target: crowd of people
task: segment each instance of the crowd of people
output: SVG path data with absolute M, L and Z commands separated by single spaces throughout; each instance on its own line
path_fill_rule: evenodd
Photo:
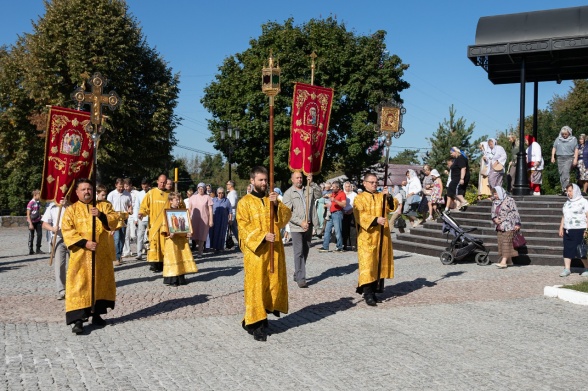
M 466 209 L 470 203 L 464 198 L 470 179 L 470 163 L 467 155 L 457 147 L 451 147 L 447 164 L 447 182 L 443 183 L 438 170 L 426 164 L 420 173 L 410 168 L 403 183 L 381 187 L 376 174 L 366 173 L 359 185 L 335 180 L 318 185 L 312 176 L 293 171 L 290 186 L 282 195 L 279 188 L 269 191 L 267 170 L 261 166 L 252 169 L 246 193 L 240 200 L 233 181 L 229 180 L 224 188 L 198 183 L 195 191 L 188 191 L 185 198 L 173 190 L 173 182 L 164 175 L 157 177 L 157 188 L 150 189 L 149 180 L 143 179 L 140 191 L 134 188 L 130 179 L 116 179 L 111 193 L 101 184 L 94 189 L 89 180 L 78 180 L 74 188 L 78 201 L 71 205 L 65 200 L 49 205 L 41 217 L 40 191 L 33 192 L 33 199 L 27 204 L 27 220 L 29 227 L 29 254 L 41 254 L 41 228 L 47 230 L 53 237 L 55 282 L 59 300 L 65 299 L 66 321 L 74 333 L 83 333 L 83 322 L 91 318 L 94 325 L 101 326 L 107 323 L 100 317 L 115 304 L 116 290 L 114 275 L 115 267 L 124 263 L 123 258 L 133 256 L 140 261 L 145 258 L 151 271 L 162 274 L 164 285 L 179 286 L 187 283 L 186 275 L 198 272 L 195 260 L 204 256 L 205 251 L 221 253 L 234 235 L 239 250 L 243 252 L 245 273 L 245 314 L 242 325 L 257 340 L 264 341 L 267 337 L 267 314 L 288 313 L 288 303 L 284 245 L 292 241 L 294 273 L 292 277 L 300 289 L 309 287 L 306 267 L 313 235 L 322 241 L 319 252 L 357 251 L 359 266 L 357 292 L 363 296 L 367 305 L 376 306 L 379 300 L 376 294 L 383 291 L 383 280 L 394 277 L 394 268 L 391 235 L 393 227 L 400 227 L 399 221 L 409 221 L 413 227 L 436 218 L 439 214 Z M 512 264 L 512 258 L 518 255 L 512 244 L 514 235 L 521 230 L 522 224 L 515 201 L 503 187 L 504 179 L 510 187 L 513 181 L 512 161 L 507 167 L 507 151 L 492 138 L 480 145 L 481 153 L 479 187 L 480 194 L 489 195 L 492 201 L 490 218 L 496 229 L 499 259 L 495 266 L 504 269 Z M 588 226 L 588 204 L 577 184 L 569 184 L 569 171 L 573 165 L 579 168 L 578 180 L 587 186 L 583 134 L 576 143 L 568 126 L 564 127 L 553 145 L 552 162 L 556 161 L 568 199 L 564 206 L 559 232 L 564 244 L 564 277 L 569 276 L 571 262 Z M 544 163 L 539 146 L 532 136 L 526 136 L 528 179 L 535 196 L 540 192 Z M 509 140 L 512 146 L 511 158 L 518 149 L 518 139 L 513 135 Z M 100 278 L 93 279 L 89 265 L 93 264 Z M 581 276 L 588 276 L 588 260 L 583 260 L 586 270 Z M 136 242 L 136 254 L 131 253 L 132 242 Z M 334 234 L 335 248 L 329 248 Z

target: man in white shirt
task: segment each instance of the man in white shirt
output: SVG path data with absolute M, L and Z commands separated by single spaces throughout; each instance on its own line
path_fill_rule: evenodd
M 136 232 L 135 216 L 132 213 L 129 217 L 128 222 L 125 238 L 125 243 L 123 249 L 123 257 L 128 257 L 132 256 L 131 243 L 135 242 L 137 237 Z M 131 199 L 131 205 L 135 206 L 135 202 L 137 197 L 138 191 L 133 188 L 131 178 L 124 178 L 124 191 L 130 195 Z
M 236 210 L 239 197 L 237 192 L 234 187 L 236 183 L 232 180 L 230 180 L 226 183 L 227 191 L 227 198 L 231 205 L 231 214 L 233 217 L 229 222 L 229 229 L 235 237 L 238 246 L 239 240 L 238 233 L 238 229 L 235 217 L 236 215 Z
M 61 202 L 62 208 L 59 214 L 60 209 L 58 204 L 52 203 L 48 206 L 42 218 L 42 227 L 47 231 L 51 233 L 51 240 L 53 239 L 53 235 L 56 235 L 54 255 L 53 261 L 56 286 L 58 293 L 58 300 L 63 300 L 65 297 L 65 289 L 67 266 L 67 262 L 69 253 L 64 243 L 61 228 L 62 220 L 67 206 L 67 202 L 64 198 Z
M 132 213 L 132 206 L 130 194 L 124 191 L 124 182 L 122 178 L 117 178 L 115 184 L 115 189 L 107 195 L 107 200 L 112 204 L 113 210 L 119 213 Z M 126 234 L 126 226 L 118 228 L 114 233 L 114 237 L 116 256 L 115 264 L 120 264 L 124 246 Z M 125 225 L 126 225 L 128 217 L 124 221 Z
M 147 178 L 143 178 L 141 184 L 142 190 L 138 192 L 135 201 L 133 205 L 133 214 L 134 220 L 137 230 L 137 255 L 136 260 L 143 260 L 143 251 L 144 245 L 146 241 L 146 232 L 148 225 L 148 215 L 139 220 L 138 215 L 140 206 L 145 196 L 150 189 L 149 183 Z

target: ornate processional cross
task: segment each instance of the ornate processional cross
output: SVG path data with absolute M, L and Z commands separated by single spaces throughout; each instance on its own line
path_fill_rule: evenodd
M 88 102 L 91 106 L 91 123 L 96 126 L 101 124 L 102 118 L 102 106 L 108 105 L 111 110 L 115 110 L 120 103 L 120 99 L 116 92 L 112 91 L 107 94 L 103 94 L 103 89 L 107 84 L 107 79 L 106 81 L 98 71 L 90 78 L 89 83 L 91 86 L 91 92 L 86 92 L 84 88 L 79 87 L 73 92 L 72 97 L 80 105 Z

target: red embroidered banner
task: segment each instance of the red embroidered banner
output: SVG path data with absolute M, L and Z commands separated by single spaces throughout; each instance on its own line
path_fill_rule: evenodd
M 292 117 L 289 162 L 289 168 L 294 171 L 299 170 L 306 174 L 318 174 L 321 170 L 327 138 L 333 95 L 333 89 L 300 83 L 295 84 L 292 109 Z
M 41 196 L 42 200 L 59 202 L 68 192 L 75 179 L 82 178 L 89 178 L 92 172 L 93 160 L 93 143 L 85 128 L 91 126 L 90 119 L 90 113 L 61 107 L 51 106 L 49 113 L 49 117 L 46 135 L 45 155 Z M 69 198 L 73 202 L 77 201 L 77 197 L 73 191 Z

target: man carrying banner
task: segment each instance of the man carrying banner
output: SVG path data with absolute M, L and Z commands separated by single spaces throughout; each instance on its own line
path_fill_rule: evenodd
M 354 215 L 358 230 L 357 247 L 359 266 L 358 286 L 357 293 L 363 294 L 366 304 L 370 306 L 376 306 L 378 301 L 376 294 L 383 292 L 384 278 L 393 278 L 394 274 L 393 251 L 389 225 L 386 217 L 390 211 L 395 210 L 396 206 L 395 199 L 389 195 L 386 186 L 381 193 L 377 193 L 377 176 L 372 173 L 366 173 L 363 182 L 366 191 L 355 196 L 354 205 Z M 382 205 L 386 200 L 386 206 Z
M 289 222 L 291 215 L 290 209 L 278 200 L 277 193 L 272 192 L 267 196 L 268 178 L 268 171 L 263 167 L 254 167 L 250 173 L 250 179 L 253 189 L 251 193 L 246 195 L 240 200 L 237 210 L 237 219 L 240 243 L 240 248 L 244 255 L 244 266 L 245 276 L 244 285 L 245 315 L 241 325 L 258 341 L 267 341 L 267 313 L 272 313 L 276 316 L 288 312 L 288 293 L 284 247 L 278 232 Z M 270 243 L 273 243 L 274 272 L 270 273 Z M 274 208 L 275 221 L 270 221 L 270 208 Z M 270 233 L 270 224 L 274 224 L 274 233 Z
M 163 261 L 166 236 L 164 234 L 165 215 L 164 210 L 170 208 L 169 197 L 169 193 L 166 189 L 167 176 L 162 174 L 158 177 L 157 184 L 157 189 L 152 189 L 146 194 L 141 203 L 138 217 L 140 221 L 145 216 L 149 216 L 148 232 L 149 249 L 147 255 L 147 262 L 150 263 L 150 270 L 154 272 L 163 272 Z
M 66 324 L 74 324 L 72 332 L 79 334 L 83 332 L 83 321 L 91 316 L 93 325 L 102 326 L 107 323 L 99 316 L 106 313 L 108 308 L 114 309 L 116 293 L 114 273 L 108 239 L 109 231 L 113 230 L 118 224 L 118 215 L 112 208 L 110 203 L 104 202 L 92 207 L 94 192 L 91 182 L 87 179 L 79 179 L 76 184 L 75 193 L 79 201 L 68 207 L 65 211 L 62 223 L 62 232 L 64 243 L 70 251 L 70 257 L 66 280 L 65 300 L 66 310 Z M 95 274 L 94 303 L 92 303 L 92 255 L 95 251 Z M 96 217 L 96 225 L 95 229 L 96 241 L 92 241 L 92 216 Z
M 311 242 L 313 227 L 318 226 L 318 220 L 316 212 L 316 208 L 313 207 L 317 199 L 321 198 L 322 192 L 320 188 L 316 183 L 312 182 L 312 174 L 307 175 L 307 182 L 309 186 L 303 187 L 303 177 L 301 171 L 294 171 L 291 176 L 292 186 L 284 193 L 283 202 L 293 212 L 289 223 L 292 240 L 294 256 L 294 280 L 300 288 L 307 288 L 305 263 L 307 259 Z

